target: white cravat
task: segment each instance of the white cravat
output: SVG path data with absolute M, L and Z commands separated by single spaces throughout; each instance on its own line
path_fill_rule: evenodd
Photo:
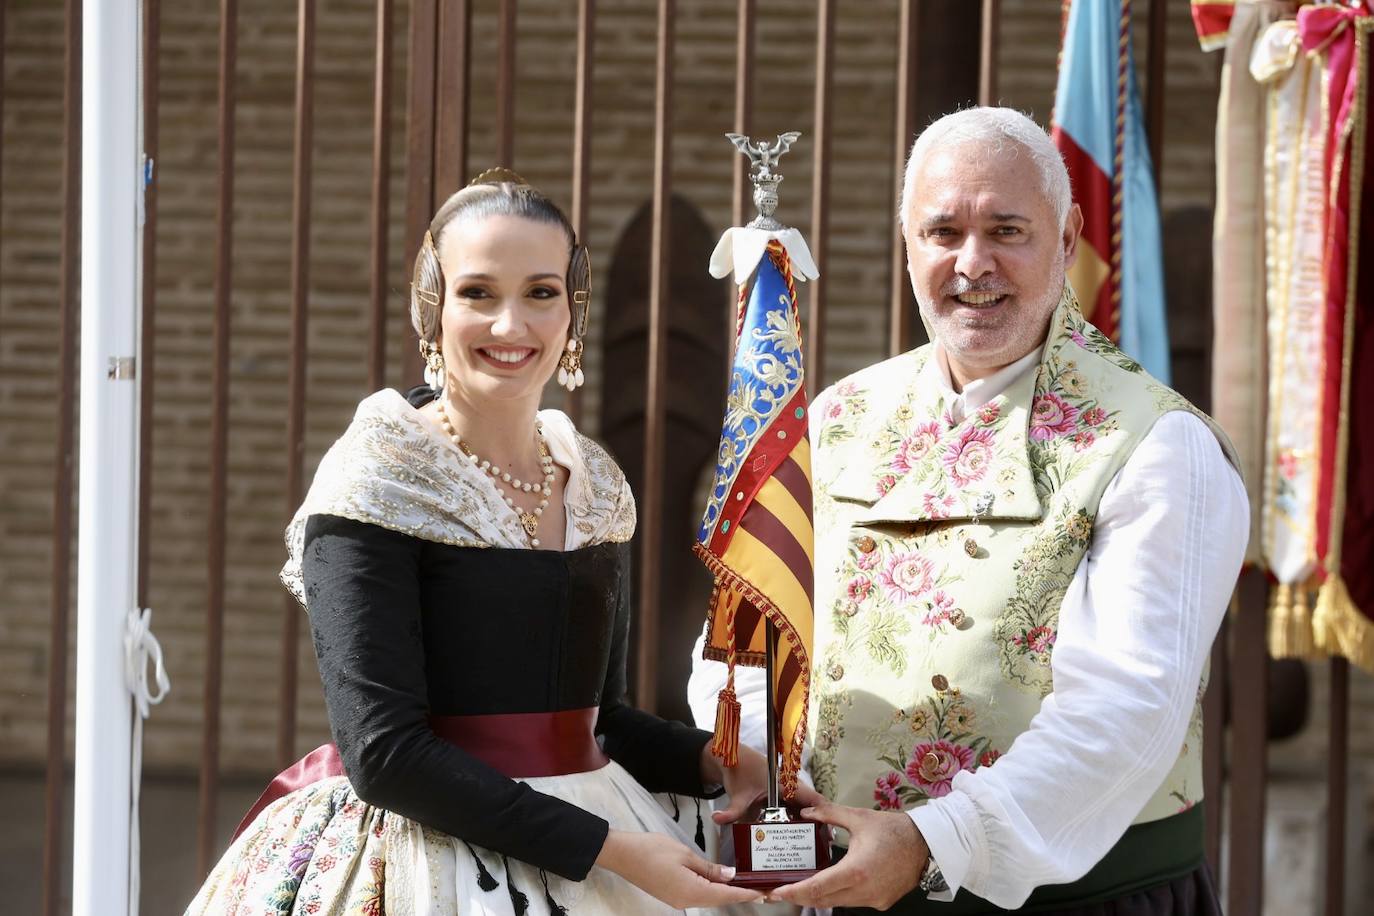
M 967 415 L 995 398 L 1009 387 L 1025 373 L 1039 366 L 1043 350 L 1043 345 L 989 376 L 967 382 L 962 391 L 955 393 L 948 368 L 947 355 L 937 342 L 935 349 L 935 358 L 927 361 L 925 371 L 930 381 L 943 391 L 950 406 L 950 413 L 954 424 L 961 423 Z
M 1000 907 L 1017 908 L 1037 886 L 1070 882 L 1082 876 L 1112 848 L 1163 781 L 1177 758 L 1194 706 L 1199 679 L 1241 566 L 1248 530 L 1248 503 L 1243 485 L 1207 426 L 1190 413 L 1175 411 L 1159 419 L 1104 491 L 1094 524 L 1092 540 L 1060 607 L 1058 636 L 1051 662 L 1054 689 L 1030 724 L 994 766 L 957 774 L 950 793 L 909 811 L 950 887 L 946 900 L 962 887 Z M 699 646 L 687 692 L 698 723 L 713 727 L 716 694 L 725 681 L 725 665 L 701 660 Z M 950 400 L 965 414 L 995 397 L 1039 360 L 1039 350 L 987 379 L 968 385 Z M 736 691 L 759 700 L 743 704 L 742 741 L 762 744 L 764 683 L 761 669 L 736 669 Z

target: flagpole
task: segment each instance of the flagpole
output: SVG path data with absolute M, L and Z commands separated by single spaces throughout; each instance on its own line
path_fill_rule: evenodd
M 766 698 L 766 752 L 768 767 L 768 787 L 767 806 L 770 810 L 780 808 L 778 777 L 777 727 L 775 701 L 775 661 L 777 634 L 776 625 L 769 617 L 766 621 L 765 640 Z
M 115 2 L 83 2 L 82 81 L 81 331 L 80 366 L 63 368 L 80 373 L 80 421 L 76 660 L 75 757 L 71 912 L 77 916 L 136 913 L 138 899 L 131 900 L 131 826 L 137 823 L 132 803 L 133 704 L 125 669 L 129 614 L 136 605 L 134 544 L 137 536 L 138 354 L 140 199 L 143 189 L 139 131 L 139 7 L 134 0 Z

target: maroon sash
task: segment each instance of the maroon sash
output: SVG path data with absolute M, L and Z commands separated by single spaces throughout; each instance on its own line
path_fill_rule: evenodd
M 429 717 L 429 723 L 436 736 L 513 779 L 565 775 L 599 769 L 609 762 L 593 736 L 598 714 L 598 706 L 555 712 Z M 236 839 L 270 803 L 290 793 L 325 778 L 346 775 L 336 746 L 330 742 L 310 752 L 296 763 L 276 776 L 240 822 L 231 839 Z

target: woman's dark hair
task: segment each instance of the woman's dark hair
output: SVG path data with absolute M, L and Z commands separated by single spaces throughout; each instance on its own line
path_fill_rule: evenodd
M 434 215 L 415 261 L 410 300 L 412 324 L 422 344 L 435 341 L 438 335 L 445 292 L 445 285 L 437 251 L 442 233 L 458 219 L 480 219 L 493 216 L 512 216 L 557 226 L 563 230 L 569 242 L 570 258 L 567 286 L 570 303 L 575 291 L 589 291 L 590 279 L 585 249 L 578 244 L 572 224 L 562 210 L 549 198 L 509 170 L 491 169 L 449 197 Z

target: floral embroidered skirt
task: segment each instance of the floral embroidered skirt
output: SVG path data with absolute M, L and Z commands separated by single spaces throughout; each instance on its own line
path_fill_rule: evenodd
M 594 867 L 584 881 L 575 882 L 467 843 L 360 800 L 344 776 L 327 778 L 292 792 L 269 805 L 227 850 L 186 912 L 190 914 L 318 914 L 322 916 L 466 916 L 548 916 L 561 907 L 571 916 L 598 914 L 664 914 L 679 913 L 609 871 Z M 539 791 L 562 798 L 608 820 L 612 829 L 664 833 L 690 845 L 693 840 L 657 800 L 613 761 L 597 771 L 523 780 Z M 690 910 L 703 915 L 714 911 Z

